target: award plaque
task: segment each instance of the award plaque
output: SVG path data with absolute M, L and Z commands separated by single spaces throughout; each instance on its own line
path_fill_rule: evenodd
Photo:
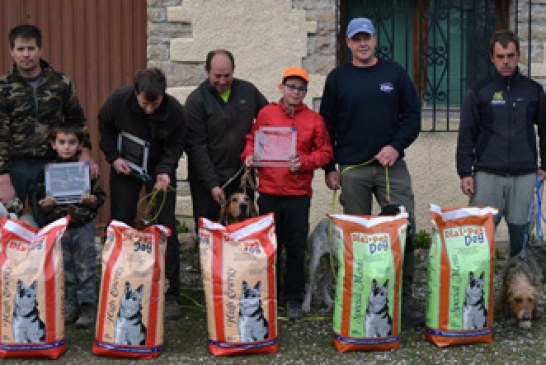
M 121 132 L 118 136 L 118 151 L 121 158 L 123 158 L 132 170 L 134 176 L 144 181 L 149 181 L 150 177 L 147 172 L 148 156 L 150 143 L 127 132 Z
M 57 204 L 70 204 L 79 202 L 82 195 L 91 193 L 89 161 L 84 162 L 78 162 L 56 163 L 47 164 L 44 169 L 45 175 L 46 196 L 53 196 L 56 200 Z
M 259 128 L 255 136 L 254 154 L 255 158 L 254 164 L 257 166 L 287 167 L 291 165 L 291 160 L 296 154 L 296 142 L 297 132 L 295 128 L 289 127 L 274 127 L 270 126 Z

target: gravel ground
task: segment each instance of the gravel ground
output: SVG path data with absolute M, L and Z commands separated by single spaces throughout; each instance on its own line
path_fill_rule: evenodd
M 302 321 L 294 322 L 279 319 L 279 351 L 274 354 L 231 357 L 214 357 L 208 352 L 205 314 L 202 306 L 204 302 L 198 271 L 186 263 L 183 267 L 184 288 L 182 299 L 184 314 L 180 320 L 167 322 L 165 326 L 165 347 L 160 357 L 150 362 L 160 364 L 355 364 L 527 364 L 546 364 L 546 319 L 540 319 L 534 322 L 531 329 L 518 329 L 513 321 L 499 321 L 494 324 L 494 342 L 490 344 L 482 344 L 439 348 L 424 339 L 424 328 L 402 328 L 400 349 L 383 352 L 360 352 L 338 353 L 333 346 L 331 339 L 331 314 L 324 309 L 314 308 L 312 313 Z M 69 326 L 66 331 L 67 353 L 54 362 L 60 364 L 141 364 L 140 360 L 122 360 L 93 356 L 90 351 L 95 330 L 80 330 Z M 426 250 L 418 250 L 415 284 L 415 295 L 421 308 L 424 309 L 426 290 Z M 0 361 L 6 364 L 30 364 L 53 363 L 49 360 L 33 360 L 10 359 Z M 506 247 L 505 242 L 498 244 L 502 257 Z M 499 271 L 505 261 L 499 258 L 497 267 Z

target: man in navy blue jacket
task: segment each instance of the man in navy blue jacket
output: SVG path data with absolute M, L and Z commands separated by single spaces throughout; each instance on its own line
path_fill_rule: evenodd
M 335 156 L 333 161 L 325 167 L 327 185 L 331 190 L 342 188 L 340 199 L 346 214 L 371 214 L 372 193 L 381 207 L 390 204 L 404 205 L 410 215 L 410 221 L 414 227 L 414 198 L 411 186 L 411 179 L 403 157 L 404 151 L 418 136 L 420 129 L 420 107 L 415 88 L 405 70 L 399 65 L 393 62 L 377 58 L 375 52 L 377 41 L 372 22 L 366 18 L 356 18 L 350 21 L 347 30 L 347 44 L 352 54 L 352 62 L 338 66 L 327 77 L 320 110 L 329 131 Z M 413 249 L 413 234 L 409 232 L 406 244 L 403 271 L 403 293 L 402 320 L 407 324 L 419 326 L 424 324 L 424 317 L 410 308 L 411 288 L 413 277 L 414 256 Z M 388 182 L 385 173 L 388 166 Z
M 493 35 L 490 45 L 491 60 L 495 69 L 494 74 L 484 79 L 468 91 L 462 110 L 458 139 L 456 156 L 458 173 L 461 179 L 461 191 L 470 198 L 470 205 L 490 205 L 500 208 L 494 222 L 498 224 L 503 214 L 508 225 L 510 238 L 511 256 L 516 255 L 522 248 L 528 228 L 530 207 L 537 175 L 543 180 L 546 176 L 546 130 L 545 95 L 542 85 L 520 74 L 518 67 L 519 53 L 519 41 L 516 35 L 508 30 L 500 30 Z M 540 143 L 540 165 L 537 167 L 537 152 L 535 126 L 537 124 Z

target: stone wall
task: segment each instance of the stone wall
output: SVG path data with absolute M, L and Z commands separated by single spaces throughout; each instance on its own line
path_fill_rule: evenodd
M 253 82 L 271 100 L 276 100 L 279 96 L 276 86 L 283 69 L 292 65 L 304 66 L 310 72 L 310 87 L 306 102 L 317 110 L 325 76 L 336 64 L 336 0 L 148 0 L 148 65 L 162 68 L 167 73 L 169 91 L 183 102 L 188 94 L 204 79 L 204 59 L 209 49 L 226 48 L 234 53 L 236 64 L 235 75 Z M 455 170 L 455 157 L 456 133 L 437 133 L 423 132 L 407 152 L 407 162 L 412 175 L 414 192 L 416 197 L 417 229 L 430 230 L 428 203 L 435 203 L 441 206 L 459 206 L 468 203 L 459 188 L 459 180 Z M 546 1 L 533 1 L 532 56 L 531 70 L 534 78 L 544 82 L 546 78 L 546 61 L 544 55 L 544 45 L 546 41 Z M 318 170 L 313 184 L 314 192 L 311 213 L 312 226 L 332 209 L 332 193 L 325 188 L 323 172 Z M 178 215 L 191 217 L 191 203 L 187 196 L 189 191 L 185 179 L 185 159 L 183 157 L 179 170 L 179 192 Z M 519 1 L 518 32 L 522 39 L 527 36 L 527 1 Z M 527 43 L 522 41 L 522 70 L 526 71 L 527 53 Z M 502 238 L 506 237 L 506 227 L 501 227 L 497 234 Z

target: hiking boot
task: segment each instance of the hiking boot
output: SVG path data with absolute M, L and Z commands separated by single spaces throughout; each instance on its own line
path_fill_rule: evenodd
M 79 317 L 76 321 L 75 323 L 77 328 L 88 328 L 94 326 L 96 318 L 96 309 L 92 306 L 87 304 L 83 304 L 81 307 L 81 313 Z
M 175 320 L 181 317 L 181 310 L 176 298 L 166 298 L 165 303 L 164 318 L 168 320 Z
M 407 325 L 411 327 L 423 327 L 425 324 L 425 320 L 424 315 L 413 309 L 410 304 L 406 302 L 402 306 L 402 323 Z
M 294 301 L 287 301 L 286 304 L 286 317 L 290 320 L 297 320 L 301 319 L 303 315 L 302 311 L 302 307 L 301 303 Z

